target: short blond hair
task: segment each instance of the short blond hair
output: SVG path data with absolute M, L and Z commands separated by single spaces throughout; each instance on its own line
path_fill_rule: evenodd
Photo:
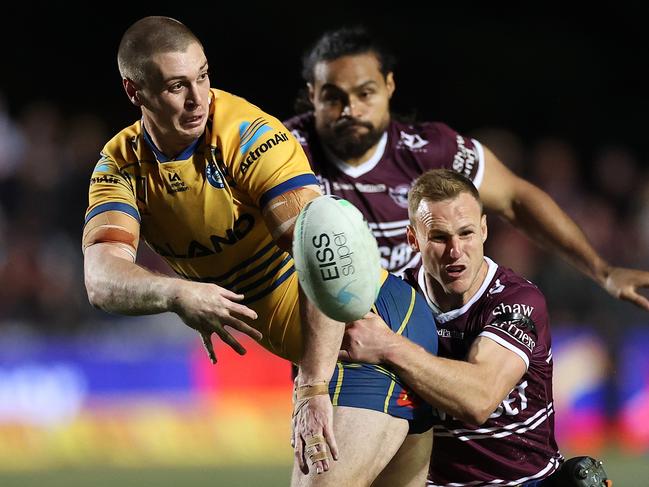
M 422 200 L 425 199 L 432 202 L 437 202 L 455 198 L 462 193 L 469 193 L 475 198 L 479 205 L 482 213 L 483 206 L 477 189 L 470 179 L 455 171 L 446 169 L 433 169 L 424 173 L 415 180 L 408 194 L 408 210 L 411 223 L 414 224 L 417 210 Z
M 123 35 L 118 50 L 118 65 L 120 73 L 123 79 L 128 79 L 140 84 L 145 84 L 148 66 L 154 54 L 169 52 L 185 52 L 190 44 L 197 43 L 202 46 L 202 44 L 189 28 L 179 21 L 169 17 L 157 16 L 149 16 L 141 19 L 130 26 Z

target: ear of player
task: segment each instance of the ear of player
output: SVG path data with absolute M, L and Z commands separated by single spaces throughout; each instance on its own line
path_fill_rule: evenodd
M 370 228 L 358 209 L 347 200 L 326 195 L 315 198 L 303 207 L 296 222 L 293 243 L 293 256 L 300 285 L 307 296 L 326 316 L 338 321 L 347 322 L 359 319 L 370 310 L 379 292 L 381 271 L 378 246 Z

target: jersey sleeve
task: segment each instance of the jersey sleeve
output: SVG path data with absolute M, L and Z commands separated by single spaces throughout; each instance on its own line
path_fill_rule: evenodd
M 440 159 L 445 162 L 444 167 L 455 171 L 462 174 L 471 180 L 478 189 L 479 189 L 483 179 L 485 170 L 484 151 L 482 146 L 477 140 L 463 136 L 445 124 L 440 123 L 436 123 L 433 128 L 438 132 L 437 135 L 439 141 Z
M 129 215 L 140 222 L 140 216 L 137 207 L 136 197 L 130 177 L 125 173 L 121 171 L 115 161 L 107 155 L 102 153 L 102 157 L 96 165 L 90 178 L 89 195 L 89 205 L 86 212 L 84 224 L 97 215 L 107 211 L 119 211 Z
M 309 164 L 306 154 L 295 137 L 279 120 L 259 112 L 259 116 L 249 121 L 242 121 L 238 127 L 238 139 L 236 155 L 233 160 L 232 175 L 236 183 L 242 187 L 262 209 L 273 198 L 293 189 L 308 185 L 317 185 L 318 182 Z
M 519 356 L 528 368 L 532 356 L 540 342 L 546 335 L 545 331 L 548 326 L 548 314 L 544 297 L 538 289 L 531 285 L 527 287 L 519 287 L 506 295 L 494 300 L 485 319 L 485 325 L 479 336 L 490 338 Z

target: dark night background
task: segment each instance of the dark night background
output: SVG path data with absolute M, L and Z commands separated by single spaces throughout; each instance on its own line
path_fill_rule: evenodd
M 645 94 L 644 66 L 648 36 L 645 25 L 649 8 L 618 3 L 601 8 L 568 9 L 551 4 L 510 7 L 456 7 L 389 3 L 327 2 L 308 4 L 269 2 L 207 3 L 181 5 L 149 2 L 143 5 L 97 3 L 76 8 L 33 5 L 4 7 L 3 19 L 4 55 L 0 87 L 14 113 L 31 100 L 45 99 L 58 102 L 65 112 L 100 112 L 115 132 L 138 116 L 122 93 L 115 58 L 120 35 L 134 21 L 145 15 L 168 15 L 183 21 L 203 40 L 210 61 L 212 85 L 243 96 L 279 118 L 291 115 L 294 95 L 301 86 L 300 57 L 304 49 L 325 29 L 363 21 L 392 45 L 399 59 L 396 72 L 397 92 L 392 108 L 407 112 L 416 111 L 420 118 L 442 120 L 464 133 L 486 125 L 506 127 L 530 141 L 541 135 L 555 135 L 566 138 L 587 154 L 592 142 L 622 142 L 647 155 L 644 140 L 649 99 Z

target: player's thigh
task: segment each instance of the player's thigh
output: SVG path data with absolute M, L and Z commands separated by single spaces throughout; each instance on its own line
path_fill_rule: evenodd
M 426 432 L 419 434 L 412 434 L 408 435 L 399 449 L 386 467 L 379 475 L 372 485 L 372 487 L 421 487 L 425 485 L 428 472 L 432 449 L 433 433 L 432 428 Z
M 330 462 L 331 467 L 328 472 L 318 475 L 310 464 L 309 474 L 305 475 L 300 471 L 296 461 L 294 463 L 291 486 L 296 487 L 316 487 L 369 486 L 398 450 L 408 433 L 408 421 L 373 410 L 351 407 L 335 407 L 334 412 L 334 432 L 339 451 L 339 460 Z

